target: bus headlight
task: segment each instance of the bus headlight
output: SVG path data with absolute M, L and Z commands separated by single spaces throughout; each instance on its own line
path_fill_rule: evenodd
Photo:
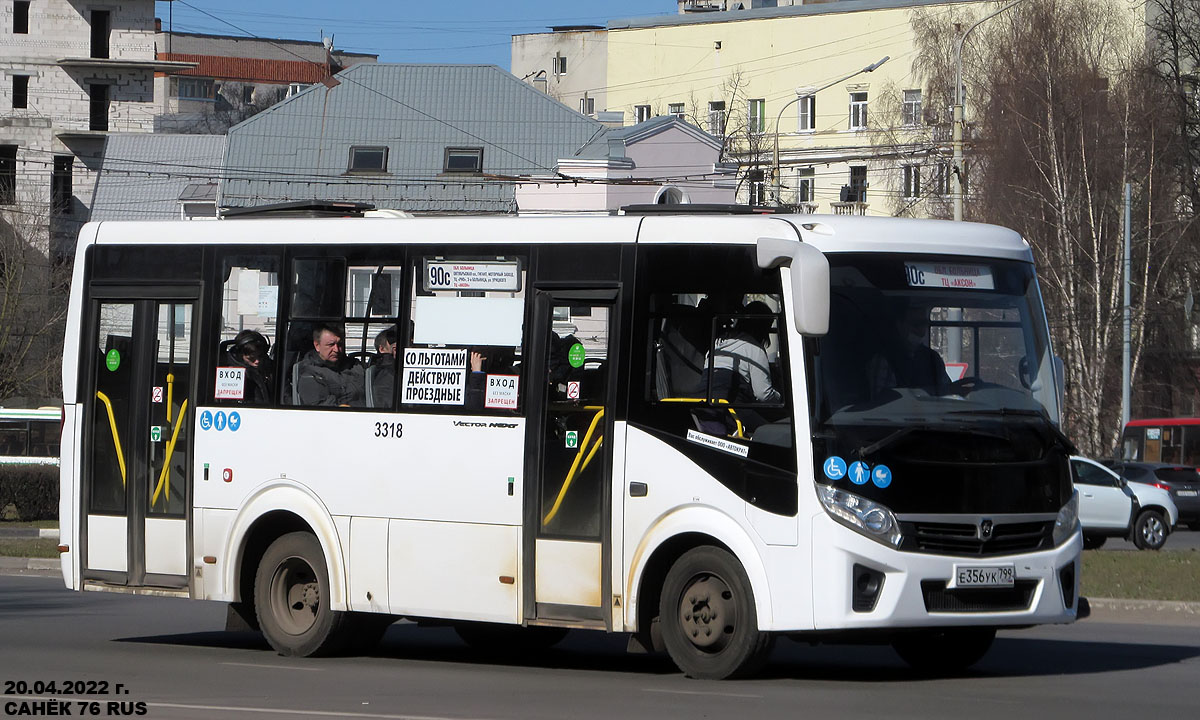
M 826 511 L 836 520 L 856 531 L 876 541 L 898 547 L 902 538 L 900 528 L 892 511 L 883 505 L 846 491 L 824 484 L 817 484 L 818 495 Z
M 1079 527 L 1078 514 L 1078 491 L 1074 491 L 1070 500 L 1062 507 L 1057 515 L 1052 535 L 1053 546 L 1057 547 L 1071 537 Z

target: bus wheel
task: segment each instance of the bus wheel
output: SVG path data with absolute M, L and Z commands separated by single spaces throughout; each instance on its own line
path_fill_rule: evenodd
M 1140 549 L 1160 550 L 1166 541 L 1169 530 L 1162 514 L 1155 510 L 1148 510 L 1143 511 L 1138 517 L 1134 525 L 1133 540 L 1135 545 Z
M 740 563 L 728 551 L 706 546 L 690 550 L 676 561 L 666 576 L 660 603 L 660 624 L 664 643 L 672 660 L 689 678 L 718 679 L 750 675 L 762 667 L 771 652 L 774 636 L 758 631 L 754 602 L 748 578 Z
M 996 631 L 992 628 L 966 628 L 913 632 L 896 636 L 891 643 L 899 656 L 909 665 L 920 672 L 938 675 L 961 673 L 979 661 L 989 650 L 994 640 Z
M 258 617 L 264 636 L 278 653 L 285 656 L 306 656 L 328 654 L 341 648 L 345 614 L 331 610 L 327 566 L 320 544 L 314 535 L 306 532 L 293 532 L 280 537 L 269 546 L 258 567 L 255 582 L 255 602 Z
M 534 626 L 527 627 L 513 625 L 479 622 L 459 622 L 454 625 L 455 631 L 464 642 L 477 650 L 508 655 L 531 654 L 549 649 L 565 638 L 568 632 L 566 628 Z

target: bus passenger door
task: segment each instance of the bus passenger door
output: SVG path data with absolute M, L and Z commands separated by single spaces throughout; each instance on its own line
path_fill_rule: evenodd
M 188 587 L 191 420 L 193 414 L 193 323 L 196 293 L 178 289 L 117 291 L 93 288 L 88 346 L 84 348 L 86 373 L 83 397 L 89 424 L 84 441 L 83 577 L 119 586 Z
M 610 620 L 610 580 L 606 571 L 611 557 L 611 500 L 612 439 L 615 358 L 610 353 L 614 331 L 616 290 L 538 292 L 535 307 L 535 342 L 529 431 L 529 457 L 526 548 L 533 547 L 533 554 L 526 552 L 525 617 L 532 621 L 565 621 L 605 628 Z

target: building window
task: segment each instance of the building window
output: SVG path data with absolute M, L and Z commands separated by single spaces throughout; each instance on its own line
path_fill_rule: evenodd
M 12 75 L 12 109 L 24 109 L 28 107 L 28 90 L 29 76 L 23 75 Z
M 96 131 L 107 131 L 109 127 L 109 110 L 110 102 L 109 98 L 110 86 L 103 84 L 89 84 L 89 130 Z
M 865 192 L 868 187 L 866 177 L 867 170 L 866 166 L 850 166 L 850 183 L 849 187 L 851 196 L 850 200 L 857 202 L 866 202 Z
M 242 102 L 245 104 L 252 104 L 253 100 L 253 93 L 254 89 L 253 86 L 248 85 L 242 87 Z
M 748 204 L 752 206 L 766 204 L 767 198 L 766 192 L 765 173 L 763 169 L 759 168 L 755 168 L 748 171 L 746 175 L 748 194 Z
M 55 156 L 51 181 L 51 198 L 52 212 L 59 214 L 69 214 L 72 209 L 73 183 L 73 170 L 74 156 Z
M 92 10 L 91 15 L 91 58 L 109 58 L 110 11 L 102 10 Z
M 867 126 L 867 104 L 868 92 L 850 92 L 849 123 L 850 130 L 864 130 Z
M 349 153 L 348 173 L 381 173 L 387 171 L 388 148 L 384 146 L 351 146 Z
M 635 121 L 638 123 L 643 122 L 650 119 L 651 115 L 651 107 L 648 105 L 635 105 L 634 108 Z
M 812 132 L 815 128 L 815 95 L 810 95 L 799 100 L 798 121 L 798 130 L 801 132 Z
M 16 203 L 16 167 L 17 145 L 0 145 L 0 205 L 11 205 Z
M 719 137 L 724 137 L 726 128 L 726 105 L 724 101 L 710 101 L 708 104 L 708 132 L 712 135 Z
M 935 165 L 934 174 L 934 190 L 937 195 L 949 195 L 951 191 L 951 179 L 950 164 L 946 162 L 940 162 Z
M 752 99 L 748 101 L 748 128 L 750 133 L 761 133 L 765 132 L 765 99 Z
M 920 167 L 916 165 L 902 165 L 902 179 L 903 197 L 907 199 L 914 199 L 920 197 L 921 190 Z
M 553 74 L 557 76 L 565 76 L 567 73 L 567 58 L 560 54 L 556 53 L 552 60 Z
M 683 120 L 684 114 L 684 103 L 670 103 L 668 106 L 668 114 L 679 118 Z
M 185 100 L 215 100 L 215 82 L 212 78 L 189 77 L 171 77 L 169 84 L 169 92 L 172 97 Z
M 444 173 L 473 173 L 477 174 L 482 172 L 482 166 L 483 148 L 445 148 Z
M 595 111 L 594 102 L 594 98 L 588 97 L 584 97 L 580 98 L 579 107 L 579 113 L 586 115 L 593 115 Z
M 811 167 L 806 168 L 801 168 L 797 170 L 797 191 L 796 200 L 798 203 L 803 202 L 813 202 L 815 197 L 815 169 Z
M 904 125 L 911 126 L 919 125 L 922 121 L 921 112 L 921 90 L 905 90 L 903 104 L 903 119 Z
M 287 92 L 287 97 L 291 97 L 299 93 L 308 87 L 308 85 L 301 83 L 290 83 Z
M 16 0 L 13 4 L 13 34 L 28 34 L 29 30 L 29 20 L 30 0 Z

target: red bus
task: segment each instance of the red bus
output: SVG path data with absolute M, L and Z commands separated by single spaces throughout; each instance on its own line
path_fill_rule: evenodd
M 1121 443 L 1120 454 L 1122 459 L 1129 461 L 1173 463 L 1200 467 L 1200 417 L 1181 418 L 1156 418 L 1132 420 L 1125 426 Z

